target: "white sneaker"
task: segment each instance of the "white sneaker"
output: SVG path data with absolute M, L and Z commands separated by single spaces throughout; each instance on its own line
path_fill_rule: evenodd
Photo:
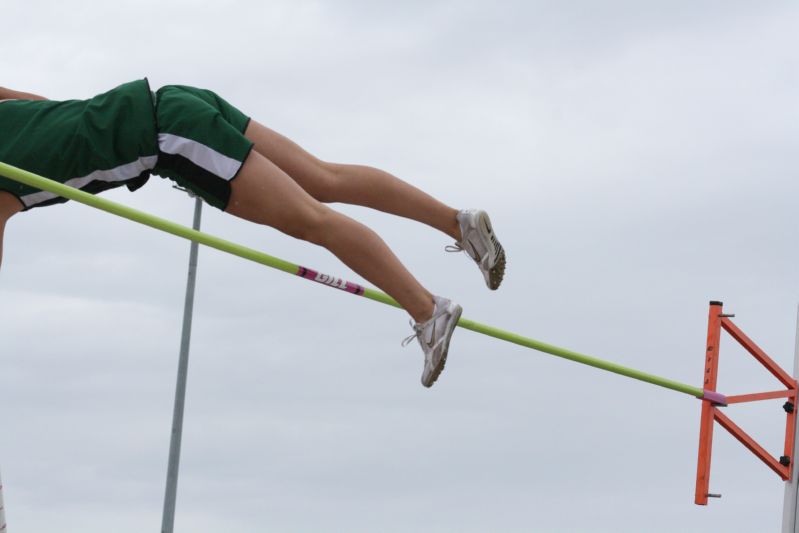
M 489 289 L 496 290 L 503 280 L 506 263 L 506 258 L 504 250 L 494 234 L 489 217 L 485 211 L 479 210 L 463 210 L 458 212 L 457 219 L 460 225 L 462 239 L 453 245 L 447 246 L 445 250 L 451 252 L 457 252 L 464 251 L 476 262 L 482 273 Z
M 424 368 L 421 381 L 424 386 L 429 388 L 434 384 L 445 366 L 450 339 L 462 312 L 462 307 L 445 298 L 434 296 L 435 305 L 432 317 L 423 324 L 411 323 L 415 333 L 403 340 L 402 346 L 409 344 L 414 338 L 418 339 L 425 356 Z

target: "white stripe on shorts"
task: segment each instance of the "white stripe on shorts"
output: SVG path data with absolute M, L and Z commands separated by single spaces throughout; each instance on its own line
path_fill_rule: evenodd
M 85 176 L 71 179 L 63 184 L 79 189 L 94 181 L 111 182 L 109 183 L 125 181 L 138 177 L 144 172 L 152 169 L 156 166 L 157 160 L 157 156 L 153 156 L 141 157 L 137 160 L 109 170 L 97 170 Z M 23 196 L 21 199 L 24 205 L 28 208 L 49 200 L 58 197 L 59 195 L 46 191 L 42 191 Z
M 233 180 L 243 163 L 227 156 L 201 143 L 176 135 L 161 132 L 158 136 L 160 150 L 168 154 L 179 155 L 186 158 L 196 165 L 213 174 L 227 181 Z

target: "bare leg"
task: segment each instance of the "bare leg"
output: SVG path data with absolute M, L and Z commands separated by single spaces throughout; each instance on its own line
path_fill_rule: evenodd
M 11 194 L 7 192 L 0 192 L 0 265 L 2 262 L 3 240 L 5 225 L 8 219 L 15 214 L 21 211 L 23 207 L 19 200 Z
M 458 211 L 447 206 L 429 195 L 388 173 L 378 169 L 366 166 L 328 163 L 318 159 L 284 136 L 252 120 L 244 134 L 254 142 L 257 151 L 272 161 L 294 179 L 303 189 L 320 202 L 339 202 L 364 206 L 415 220 L 433 227 L 460 241 L 460 229 L 455 217 Z
M 357 273 L 396 299 L 417 322 L 424 322 L 432 316 L 433 308 L 432 296 L 405 268 L 382 240 L 372 230 L 318 202 L 281 169 L 257 151 L 252 151 L 232 185 L 232 191 L 227 212 L 247 220 L 273 227 L 291 236 L 325 247 Z

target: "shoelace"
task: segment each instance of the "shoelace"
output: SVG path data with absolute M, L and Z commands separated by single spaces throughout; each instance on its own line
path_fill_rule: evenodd
M 445 251 L 448 252 L 454 252 L 452 253 L 462 252 L 466 253 L 470 258 L 479 263 L 481 258 L 474 249 L 473 245 L 471 245 L 471 249 L 467 249 L 462 242 L 456 242 L 452 245 L 445 246 Z
M 401 347 L 405 347 L 415 339 L 419 337 L 423 330 L 423 326 L 414 323 L 412 319 L 409 322 L 415 332 L 401 341 Z
M 414 323 L 412 319 L 409 320 L 409 324 L 413 327 L 414 333 L 406 338 L 401 342 L 401 346 L 405 347 L 415 339 L 419 337 L 426 326 L 446 313 L 447 311 L 446 306 L 442 309 L 435 310 L 432 316 L 429 320 L 422 324 Z

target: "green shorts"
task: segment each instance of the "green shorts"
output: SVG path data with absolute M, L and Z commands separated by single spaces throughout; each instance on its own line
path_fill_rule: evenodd
M 170 179 L 201 197 L 208 203 L 223 210 L 227 207 L 230 196 L 230 183 L 237 175 L 254 144 L 243 135 L 251 119 L 211 91 L 184 86 L 170 85 L 159 89 L 156 94 L 156 108 L 159 154 L 153 173 Z
M 33 101 L 15 100 L 0 102 L 0 161 L 92 193 L 126 185 L 133 190 L 143 185 L 152 173 L 172 179 L 216 207 L 225 210 L 230 196 L 230 186 L 254 144 L 243 135 L 250 119 L 211 91 L 183 86 L 165 86 L 153 95 L 146 80 L 136 80 L 88 100 L 54 101 Z M 0 177 L 0 190 L 14 194 L 26 209 L 65 202 L 65 198 Z

